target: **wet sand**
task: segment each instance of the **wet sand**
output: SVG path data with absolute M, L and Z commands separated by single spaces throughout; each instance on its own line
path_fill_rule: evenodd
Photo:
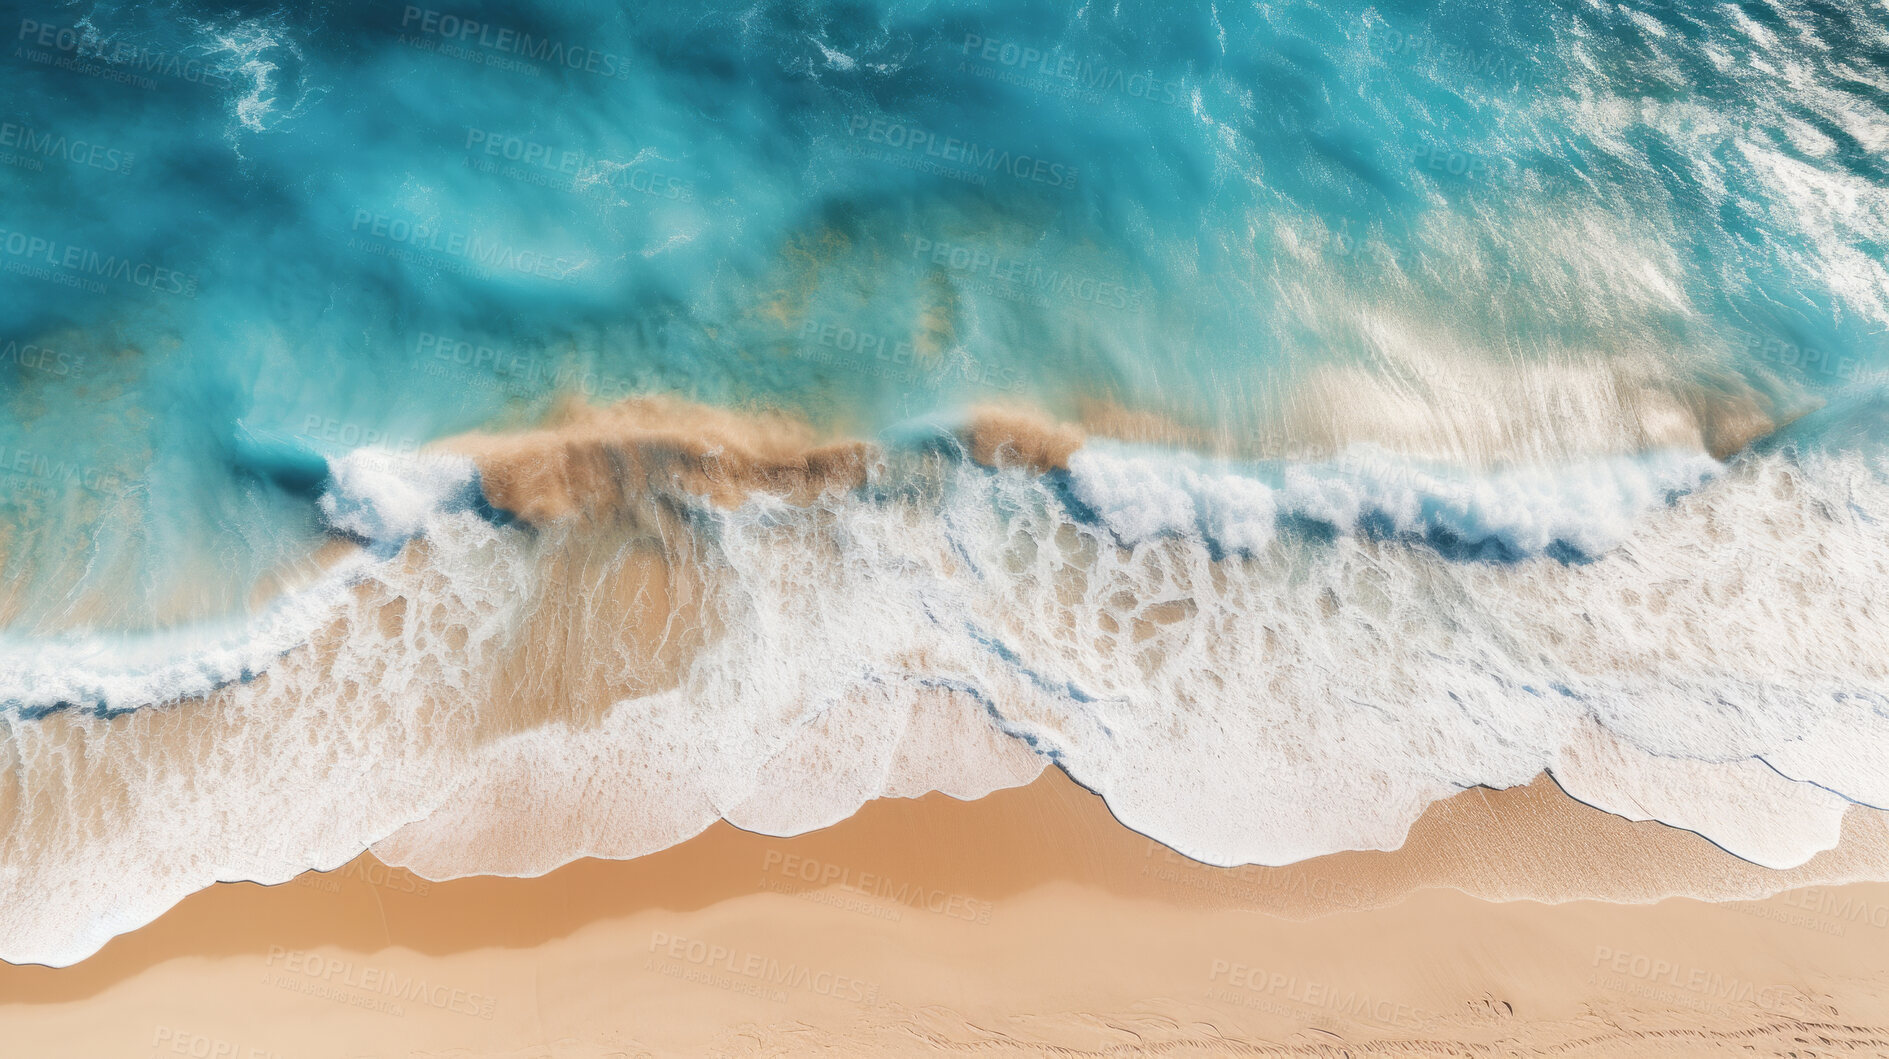
M 834 828 L 777 840 L 721 825 L 676 848 L 629 862 L 581 861 L 534 880 L 481 877 L 432 883 L 366 856 L 333 873 L 267 887 L 237 883 L 198 893 L 90 959 L 61 970 L 0 965 L 0 1052 L 35 1056 L 1185 1055 L 1746 1055 L 1889 1053 L 1889 883 L 1801 886 L 1864 871 L 1882 842 L 1881 814 L 1852 811 L 1844 843 L 1795 872 L 1776 873 L 1735 860 L 1695 836 L 1656 824 L 1630 823 L 1577 804 L 1546 780 L 1507 792 L 1473 790 L 1432 808 L 1399 852 L 1338 854 L 1279 869 L 1216 869 L 1189 862 L 1116 823 L 1099 800 L 1053 770 L 1031 785 L 974 801 L 881 799 Z M 1721 894 L 1799 887 L 1765 900 L 1712 903 L 1484 900 L 1530 892 L 1554 900 L 1585 891 L 1622 900 L 1705 886 Z

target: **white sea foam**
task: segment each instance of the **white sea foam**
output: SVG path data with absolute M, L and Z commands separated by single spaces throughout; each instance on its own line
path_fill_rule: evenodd
M 1144 543 L 1165 535 L 1194 536 L 1231 552 L 1253 555 L 1272 540 L 1277 514 L 1326 524 L 1341 534 L 1356 534 L 1375 524 L 1392 535 L 1440 536 L 1464 544 L 1500 543 L 1512 556 L 1539 555 L 1558 544 L 1589 557 L 1618 546 L 1641 515 L 1708 480 L 1722 465 L 1702 453 L 1675 450 L 1479 472 L 1403 457 L 1375 445 L 1353 445 L 1333 460 L 1216 470 L 1191 457 L 1150 453 L 1098 442 L 1078 452 L 1069 460 L 1073 491 L 1125 545 Z
M 330 482 L 318 503 L 325 520 L 337 530 L 377 544 L 397 545 L 423 532 L 428 519 L 440 512 L 466 509 L 475 499 L 476 468 L 468 458 L 449 454 L 408 455 L 365 447 L 329 460 Z
M 362 556 L 352 556 L 335 565 L 311 586 L 274 601 L 250 619 L 147 633 L 78 633 L 57 640 L 0 638 L 0 710 L 33 713 L 67 707 L 116 710 L 177 702 L 201 696 L 218 687 L 246 680 L 266 670 L 282 653 L 306 642 L 320 624 L 331 619 L 351 577 L 366 567 Z
M 1595 547 L 1637 510 L 1641 531 L 1590 563 L 1457 561 L 1415 542 L 1345 534 L 1331 541 L 1280 534 L 1257 518 L 1263 503 L 1240 500 L 1257 543 L 1241 558 L 1216 560 L 1201 527 L 1214 484 L 1252 480 L 1134 454 L 1117 480 L 1071 485 L 1102 525 L 1072 521 L 1050 484 L 1025 472 L 961 468 L 938 516 L 905 505 L 844 502 L 801 511 L 763 503 L 713 517 L 724 638 L 693 668 L 679 700 L 620 705 L 645 721 L 617 726 L 615 761 L 655 760 L 687 743 L 707 776 L 691 800 L 762 831 L 786 833 L 825 825 L 868 795 L 899 745 L 918 689 L 946 691 L 1103 794 L 1124 821 L 1206 861 L 1282 863 L 1344 848 L 1394 848 L 1426 804 L 1467 786 L 1521 784 L 1548 768 L 1601 808 L 1697 830 L 1744 857 L 1772 866 L 1796 865 L 1833 843 L 1844 801 L 1802 777 L 1844 794 L 1854 769 L 1819 767 L 1857 749 L 1805 726 L 1859 707 L 1841 689 L 1883 688 L 1884 633 L 1865 620 L 1863 585 L 1888 583 L 1865 514 L 1889 500 L 1873 470 L 1841 461 L 1809 467 L 1771 456 L 1736 467 L 1675 506 L 1646 513 L 1669 483 L 1699 484 L 1709 461 L 1675 457 L 1578 469 L 1520 502 L 1536 524 L 1568 528 L 1592 500 L 1598 528 L 1534 536 Z M 451 837 L 470 815 L 427 820 L 379 849 L 431 876 L 483 870 Z M 526 757 L 563 763 L 530 770 L 534 779 L 600 768 L 597 730 L 532 734 L 558 743 Z M 961 750 L 967 789 L 1022 772 Z M 539 870 L 567 856 L 517 839 L 501 845 L 520 854 L 507 870 Z M 540 796 L 577 816 L 602 779 Z M 591 833 L 581 850 L 626 855 L 647 843 Z M 1780 627 L 1775 601 L 1806 600 L 1817 617 Z M 519 752 L 493 750 L 486 784 L 501 786 Z M 1817 547 L 1818 566 L 1791 562 L 1780 546 Z M 1789 778 L 1763 763 L 1765 753 L 1787 756 L 1803 775 Z M 643 712 L 678 709 L 695 720 L 657 725 Z M 1827 490 L 1865 498 L 1867 507 L 1832 507 Z M 712 737 L 650 739 L 700 724 Z M 1072 466 L 1075 476 L 1102 474 L 1103 459 Z
M 1883 729 L 1825 717 L 1868 717 L 1881 700 L 1889 642 L 1869 600 L 1889 579 L 1876 527 L 1889 502 L 1880 474 L 1860 459 L 1766 457 L 1752 459 L 1673 506 L 1643 515 L 1638 531 L 1592 562 L 1457 563 L 1421 547 L 1343 535 L 1328 546 L 1284 541 L 1229 568 L 1212 563 L 1203 539 L 1183 533 L 1123 549 L 1020 523 L 980 567 L 1018 570 L 984 612 L 1025 664 L 1084 688 L 1090 698 L 995 696 L 1006 712 L 1031 721 L 1074 774 L 1102 792 L 1125 821 L 1211 862 L 1283 862 L 1338 848 L 1391 848 L 1426 803 L 1467 785 L 1521 783 L 1545 767 L 1577 774 L 1563 752 L 1595 722 L 1644 756 L 1583 760 L 1576 784 L 1595 804 L 1637 819 L 1649 815 L 1702 832 L 1738 854 L 1774 866 L 1798 864 L 1833 842 L 1838 804 L 1765 768 L 1767 753 L 1790 761 L 1790 775 L 1856 798 L 1880 796 L 1851 760 L 1880 760 L 1887 746 L 1855 742 Z M 1537 489 L 1527 525 L 1570 527 L 1532 537 L 1593 547 L 1660 486 L 1692 478 L 1688 460 L 1677 475 L 1584 474 L 1577 504 L 1556 488 Z M 1675 760 L 1659 781 L 1651 756 Z M 1598 530 L 1572 522 L 1591 511 Z M 1757 798 L 1759 778 L 1775 791 Z
M 779 835 L 827 826 L 872 797 L 941 789 L 965 798 L 1027 781 L 1052 760 L 1104 796 L 1126 824 L 1211 863 L 1284 863 L 1340 849 L 1396 847 L 1427 804 L 1471 785 L 1518 785 L 1549 769 L 1580 798 L 1621 815 L 1684 826 L 1767 866 L 1796 865 L 1833 842 L 1847 798 L 1881 802 L 1889 740 L 1889 625 L 1874 617 L 1889 571 L 1878 528 L 1889 511 L 1884 475 L 1863 456 L 1758 455 L 1717 470 L 1681 454 L 1473 477 L 1321 467 L 1241 468 L 1141 451 L 1097 449 L 1073 463 L 1069 479 L 944 462 L 929 489 L 833 494 L 806 508 L 762 498 L 730 511 L 701 503 L 659 543 L 670 605 L 702 636 L 667 686 L 617 697 L 593 711 L 506 707 L 527 633 L 550 615 L 576 655 L 554 657 L 546 694 L 571 672 L 607 689 L 648 678 L 648 659 L 610 647 L 609 628 L 637 628 L 647 594 L 624 603 L 552 562 L 596 530 L 575 524 L 530 530 L 485 521 L 433 477 L 391 488 L 377 475 L 336 477 L 363 507 L 350 532 L 379 541 L 422 531 L 428 543 L 361 571 L 327 601 L 321 650 L 288 650 L 259 679 L 179 709 L 7 719 L 6 749 L 33 813 L 0 862 L 0 957 L 70 963 L 214 879 L 282 880 L 302 866 L 334 867 L 365 846 L 434 879 L 476 873 L 535 874 L 582 855 L 634 856 L 684 840 L 718 818 Z M 1499 537 L 1517 557 L 1473 560 L 1424 543 L 1432 530 Z M 1304 533 L 1289 520 L 1316 518 L 1309 495 L 1326 501 L 1338 534 Z M 1599 552 L 1579 563 L 1539 553 L 1554 541 Z M 1373 511 L 1397 533 L 1357 532 Z M 83 770 L 62 747 L 85 742 Z
M 280 655 L 304 643 L 343 606 L 350 582 L 374 568 L 368 556 L 356 554 L 337 562 L 310 584 L 273 600 L 248 619 L 137 633 L 76 633 L 57 640 L 0 637 L 0 709 L 33 713 L 62 708 L 121 710 L 198 698 L 219 687 L 244 681 L 267 670 Z M 370 448 L 353 451 L 330 460 L 330 481 L 318 504 L 330 527 L 374 545 L 384 554 L 424 531 L 431 519 L 470 508 L 476 499 L 476 471 L 470 461 L 458 456 L 405 454 Z

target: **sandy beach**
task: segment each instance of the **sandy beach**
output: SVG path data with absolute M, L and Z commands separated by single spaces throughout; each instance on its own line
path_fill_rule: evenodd
M 1853 809 L 1843 845 L 1792 873 L 1753 868 L 1684 831 L 1612 817 L 1574 802 L 1545 778 L 1523 789 L 1466 792 L 1433 808 L 1398 852 L 1341 854 L 1282 868 L 1215 869 L 1190 862 L 1116 823 L 1099 800 L 1053 769 L 1033 784 L 967 803 L 940 796 L 875 801 L 843 824 L 788 840 L 718 826 L 681 846 L 630 862 L 580 861 L 538 879 L 480 877 L 433 883 L 365 855 L 342 869 L 274 887 L 220 883 L 74 967 L 0 966 L 0 1021 L 9 1054 L 43 1056 L 389 1057 L 884 1054 L 1528 1055 L 1877 1054 L 1889 1048 L 1889 1008 L 1880 956 L 1889 940 L 1889 883 L 1838 884 L 1882 845 L 1879 815 Z M 1765 892 L 1793 887 L 1765 900 L 1635 902 L 1661 891 Z M 1615 901 L 1561 899 L 1585 891 Z

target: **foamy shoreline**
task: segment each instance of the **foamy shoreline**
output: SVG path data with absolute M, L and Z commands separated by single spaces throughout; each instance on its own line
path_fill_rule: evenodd
M 344 863 L 366 847 L 431 879 L 542 875 L 576 858 L 638 858 L 687 840 L 720 819 L 763 834 L 794 835 L 840 822 L 873 798 L 941 792 L 968 799 L 1027 783 L 1053 762 L 1103 797 L 1125 825 L 1213 865 L 1292 864 L 1340 850 L 1394 850 L 1428 806 L 1467 786 L 1522 786 L 1547 771 L 1573 796 L 1607 811 L 1690 829 L 1749 861 L 1782 869 L 1810 863 L 1889 792 L 1855 748 L 1889 736 L 1869 708 L 1889 646 L 1866 616 L 1880 573 L 1869 522 L 1889 493 L 1856 459 L 1759 452 L 1721 466 L 1699 451 L 1661 450 L 1518 470 L 1445 468 L 1366 446 L 1372 460 L 1255 465 L 1087 439 L 1081 429 L 1013 411 L 975 413 L 954 427 L 962 453 L 835 441 L 783 416 L 639 399 L 601 407 L 573 402 L 532 432 L 462 436 L 410 457 L 367 450 L 337 458 L 319 509 L 364 552 L 295 601 L 327 593 L 305 641 L 231 683 L 228 648 L 165 671 L 218 676 L 199 699 L 125 713 L 63 709 L 22 720 L 11 740 L 22 793 L 0 891 L 1 957 L 70 964 L 216 880 L 276 881 Z M 1730 893 L 1693 881 L 1637 899 Z M 1815 568 L 1777 554 L 1784 541 L 1820 550 Z M 64 768 L 72 744 L 87 747 L 87 771 Z
M 1052 771 L 1034 784 L 969 803 L 942 797 L 877 801 L 835 828 L 783 841 L 719 825 L 681 846 L 631 862 L 579 861 L 541 878 L 428 882 L 365 857 L 338 871 L 274 887 L 222 883 L 70 969 L 0 966 L 0 1020 L 12 1045 L 38 1057 L 195 1054 L 267 1059 L 354 1054 L 594 1057 L 826 1050 L 843 1055 L 917 1054 L 945 1046 L 1005 1055 L 1102 1054 L 1148 1050 L 1266 1055 L 1341 1054 L 1682 1056 L 1739 1045 L 1779 1054 L 1805 1033 L 1863 1052 L 1889 1043 L 1889 1005 L 1873 992 L 1882 927 L 1841 909 L 1889 907 L 1889 884 L 1789 890 L 1764 902 L 1623 904 L 1577 899 L 1582 890 L 1630 901 L 1680 877 L 1793 881 L 1728 857 L 1695 836 L 1586 809 L 1544 783 L 1508 792 L 1467 792 L 1432 809 L 1400 852 L 1333 855 L 1283 869 L 1215 869 L 1184 860 L 1113 822 L 1099 800 Z M 1535 881 L 1533 899 L 1483 900 L 1521 880 Z

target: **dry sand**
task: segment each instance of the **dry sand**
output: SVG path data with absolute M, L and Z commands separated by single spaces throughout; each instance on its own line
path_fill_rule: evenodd
M 718 826 L 682 846 L 632 862 L 582 861 L 538 879 L 475 878 L 432 884 L 370 858 L 277 887 L 222 883 L 70 969 L 0 966 L 0 1054 L 14 1056 L 382 1057 L 887 1054 L 1087 1055 L 1149 1051 L 1210 1055 L 1889 1055 L 1889 884 L 1797 889 L 1764 901 L 1712 904 L 1677 897 L 1655 904 L 1490 902 L 1440 884 L 1509 893 L 1533 876 L 1550 890 L 1646 891 L 1711 876 L 1713 886 L 1773 888 L 1780 876 L 1736 861 L 1686 832 L 1616 819 L 1573 802 L 1546 781 L 1508 792 L 1469 791 L 1432 809 L 1400 852 L 1333 855 L 1282 869 L 1213 869 L 1186 861 L 1115 823 L 1099 800 L 1054 770 L 1032 785 L 966 804 L 941 796 L 876 802 L 835 828 L 785 841 Z M 1874 842 L 1875 815 L 1857 811 L 1846 847 Z M 1802 869 L 1802 879 L 1843 874 L 1840 849 Z

